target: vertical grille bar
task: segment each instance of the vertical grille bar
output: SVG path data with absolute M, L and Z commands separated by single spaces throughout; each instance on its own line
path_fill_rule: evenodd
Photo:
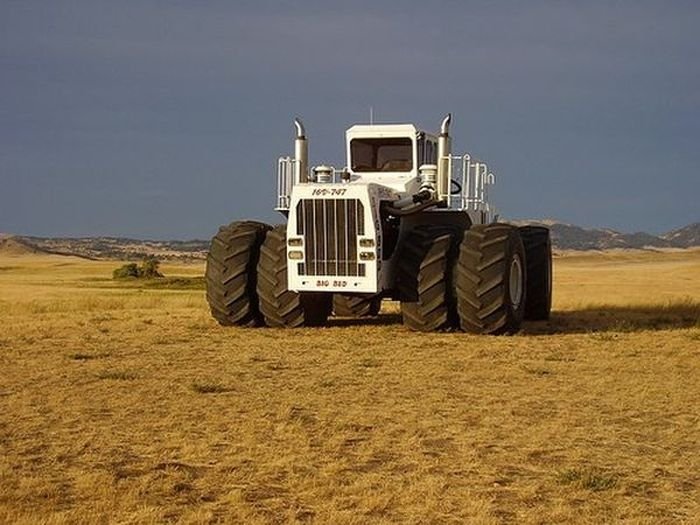
M 348 200 L 343 200 L 345 219 L 346 217 L 344 234 L 345 246 L 345 266 L 343 275 L 349 275 L 349 262 L 350 256 L 349 254 L 350 250 L 349 246 L 350 226 L 350 222 L 351 222 L 348 211 Z
M 357 264 L 350 264 L 351 261 L 357 261 L 357 255 L 356 250 L 357 246 L 355 240 L 357 236 L 357 200 L 351 201 L 348 202 L 349 206 L 349 226 L 348 230 L 349 244 L 348 264 L 349 270 L 348 274 L 351 276 L 357 276 Z
M 334 199 L 333 204 L 333 230 L 335 233 L 335 241 L 333 244 L 334 249 L 333 253 L 333 257 L 335 264 L 333 267 L 333 274 L 338 276 L 338 269 L 340 266 L 339 258 L 340 260 L 340 248 L 341 236 L 337 233 L 341 230 L 338 230 L 338 201 Z
M 338 276 L 347 276 L 347 270 L 348 247 L 347 236 L 347 204 L 345 200 L 337 200 L 336 204 L 338 208 L 341 219 L 337 233 L 337 237 L 339 240 L 339 250 L 340 254 L 339 259 L 339 265 Z
M 323 237 L 324 241 L 323 246 L 323 270 L 324 274 L 329 274 L 328 264 L 329 256 L 328 258 L 329 246 L 329 237 L 332 233 L 332 229 L 329 227 L 328 218 L 328 204 L 324 202 L 323 205 Z

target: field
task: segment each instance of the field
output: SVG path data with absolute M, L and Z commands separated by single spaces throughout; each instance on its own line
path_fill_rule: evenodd
M 699 523 L 700 513 L 700 251 L 569 254 L 555 260 L 555 310 L 551 322 L 527 324 L 522 334 L 511 337 L 478 337 L 457 333 L 415 334 L 400 326 L 396 304 L 387 303 L 380 318 L 367 321 L 335 319 L 327 329 L 221 329 L 210 317 L 198 281 L 203 265 L 164 265 L 165 275 L 182 277 L 156 286 L 115 283 L 110 272 L 121 263 L 39 255 L 0 257 L 0 523 L 276 523 L 299 522 L 330 523 Z

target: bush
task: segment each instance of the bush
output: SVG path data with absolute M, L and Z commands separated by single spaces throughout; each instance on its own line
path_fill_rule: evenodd
M 140 270 L 136 263 L 129 263 L 113 271 L 113 278 L 115 279 L 136 278 L 140 277 Z
M 155 257 L 148 257 L 144 259 L 141 268 L 141 276 L 145 278 L 151 278 L 164 277 L 158 270 L 160 263 Z
M 135 263 L 129 263 L 113 271 L 113 279 L 143 278 L 145 279 L 160 278 L 164 277 L 158 270 L 160 262 L 156 258 L 151 256 L 144 259 L 140 267 Z

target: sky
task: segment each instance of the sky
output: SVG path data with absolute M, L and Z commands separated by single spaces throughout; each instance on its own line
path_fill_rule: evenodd
M 293 152 L 293 117 L 302 116 L 309 139 L 310 163 L 344 166 L 344 130 L 354 123 L 367 123 L 372 106 L 375 122 L 412 123 L 434 133 L 446 112 L 453 113 L 453 150 L 487 160 L 498 177 L 492 200 L 505 218 L 551 218 L 583 226 L 660 233 L 700 219 L 700 3 L 693 1 L 354 1 L 108 1 L 94 0 L 64 1 L 0 0 L 0 232 L 44 236 L 106 235 L 161 239 L 209 238 L 222 223 L 248 218 L 284 222 L 275 211 L 276 158 Z

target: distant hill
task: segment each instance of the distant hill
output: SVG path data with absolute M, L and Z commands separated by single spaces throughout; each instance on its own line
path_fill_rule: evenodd
M 137 260 L 149 256 L 154 256 L 162 260 L 205 260 L 210 241 L 200 240 L 178 241 L 138 240 L 126 238 L 110 237 L 63 238 L 23 237 L 0 234 L 0 254 L 15 254 L 48 253 L 77 256 L 93 259 Z M 688 248 L 700 246 L 700 221 L 658 236 L 643 232 L 625 233 L 609 229 L 588 229 L 554 220 L 531 220 L 529 221 L 510 221 L 515 224 L 541 224 L 550 228 L 554 248 L 560 250 L 650 249 L 667 248 Z
M 673 230 L 663 235 L 662 237 L 677 246 L 700 246 L 700 222 L 697 222 L 678 229 Z
M 20 237 L 3 234 L 0 238 L 0 255 L 8 255 L 15 256 L 35 254 L 45 253 L 45 252 L 33 244 Z

